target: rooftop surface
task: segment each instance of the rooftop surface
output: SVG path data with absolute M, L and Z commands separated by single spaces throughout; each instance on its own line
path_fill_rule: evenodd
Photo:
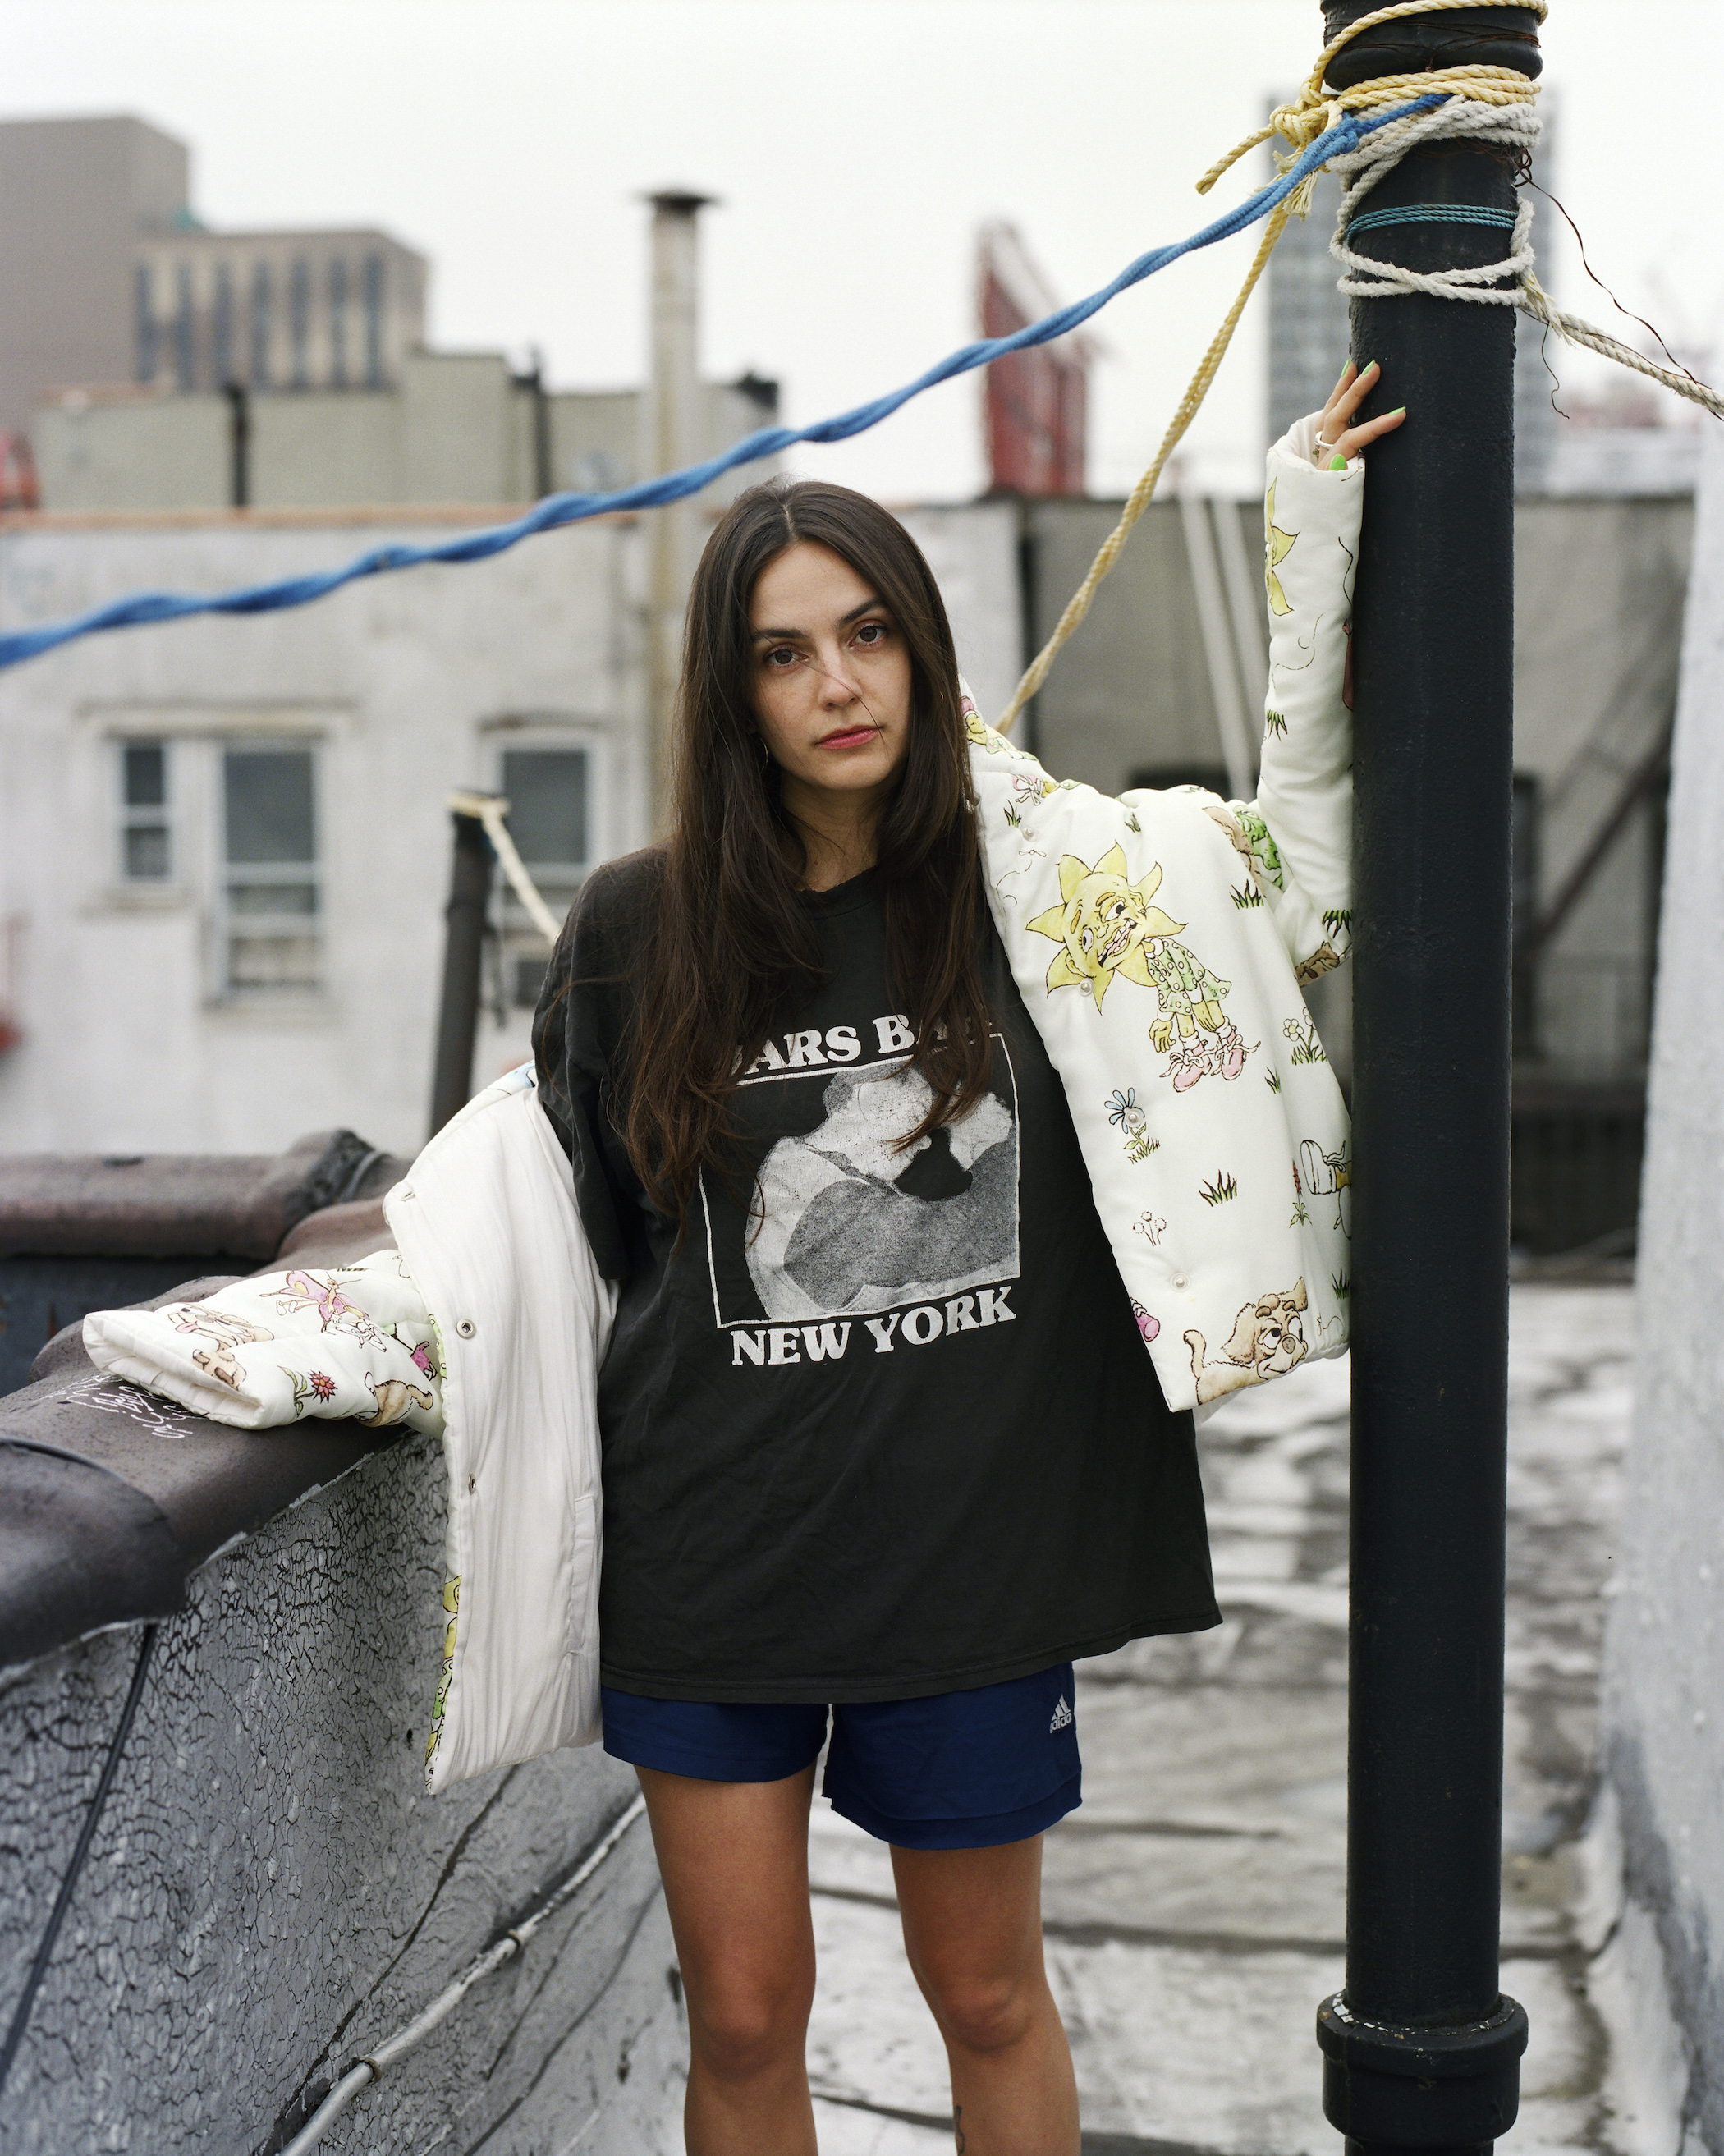
M 1314 2008 L 1342 1979 L 1344 1927 L 1347 1369 L 1329 1362 L 1224 1405 L 1199 1437 L 1224 1626 L 1208 1634 L 1144 1642 L 1080 1666 L 1077 1710 L 1086 1802 L 1048 1837 L 1044 1901 L 1050 1974 L 1074 2046 L 1088 2156 L 1336 2156 L 1340 2139 L 1321 2117 Z M 1662 2092 L 1634 2086 L 1637 2062 L 1612 2041 L 1612 1977 L 1584 1830 L 1595 1781 L 1598 1674 L 1621 1456 L 1630 1416 L 1631 1288 L 1519 1284 L 1513 1289 L 1510 1442 L 1509 1590 L 1502 1984 L 1532 2016 L 1515 2151 L 1627 2152 L 1643 2147 Z M 812 1854 L 820 1977 L 810 2048 L 823 2156 L 930 2156 L 952 2147 L 944 2056 L 903 1958 L 887 1852 L 816 1800 Z

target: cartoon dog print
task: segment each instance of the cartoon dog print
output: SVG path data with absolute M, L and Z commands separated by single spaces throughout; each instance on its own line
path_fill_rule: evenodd
M 367 1372 L 364 1381 L 376 1404 L 376 1411 L 372 1416 L 357 1419 L 361 1427 L 377 1428 L 404 1420 L 413 1407 L 428 1411 L 434 1403 L 434 1394 L 403 1380 L 390 1378 L 377 1383 Z
M 244 1374 L 235 1353 L 236 1348 L 249 1342 L 270 1341 L 275 1336 L 269 1331 L 244 1318 L 206 1305 L 182 1305 L 172 1311 L 170 1320 L 176 1331 L 194 1337 L 205 1337 L 215 1343 L 212 1348 L 192 1350 L 192 1363 L 218 1382 L 238 1392 Z
M 1242 1387 L 1262 1383 L 1296 1368 L 1308 1354 L 1301 1317 L 1308 1306 L 1306 1284 L 1302 1276 L 1290 1291 L 1270 1291 L 1239 1310 L 1232 1336 L 1220 1349 L 1219 1361 L 1208 1363 L 1205 1336 L 1193 1329 L 1183 1336 L 1190 1353 L 1198 1403 L 1214 1401 Z
M 1135 884 L 1128 880 L 1124 850 L 1116 844 L 1091 866 L 1073 855 L 1063 855 L 1059 868 L 1062 901 L 1027 922 L 1028 927 L 1061 944 L 1045 976 L 1048 991 L 1074 985 L 1090 994 L 1099 1011 L 1114 978 L 1119 975 L 1155 990 L 1158 1013 L 1148 1031 L 1156 1049 L 1171 1056 L 1167 1071 L 1177 1092 L 1187 1090 L 1208 1074 L 1236 1080 L 1249 1052 L 1224 1009 L 1232 983 L 1219 979 L 1178 940 L 1184 927 L 1151 902 L 1163 875 L 1157 863 Z

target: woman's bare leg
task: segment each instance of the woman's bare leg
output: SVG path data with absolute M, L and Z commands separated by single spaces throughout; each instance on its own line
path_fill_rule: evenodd
M 1044 1973 L 1040 1920 L 1041 1836 L 991 1848 L 952 1851 L 891 1850 L 907 1953 L 947 2046 L 957 2128 L 957 2148 L 964 2156 L 1079 2156 L 1079 2107 L 1070 2049 Z
M 769 1783 L 719 1783 L 639 1768 L 680 1965 L 690 2029 L 690 2066 L 685 2116 L 685 2144 L 690 2156 L 815 2156 L 816 2138 L 806 2069 L 806 2035 L 816 1969 L 808 1878 L 808 1835 L 813 1766 L 795 1776 Z

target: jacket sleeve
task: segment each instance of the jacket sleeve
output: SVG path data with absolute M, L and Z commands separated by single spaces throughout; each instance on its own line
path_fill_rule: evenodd
M 1314 460 L 1318 418 L 1302 419 L 1269 453 L 1265 502 L 1265 583 L 1270 626 L 1269 683 L 1258 793 L 1255 802 L 1227 803 L 1232 841 L 1245 859 L 1302 983 L 1338 966 L 1351 943 L 1352 751 L 1349 661 L 1352 598 L 1364 485 L 1364 461 L 1355 457 L 1341 473 L 1319 469 Z

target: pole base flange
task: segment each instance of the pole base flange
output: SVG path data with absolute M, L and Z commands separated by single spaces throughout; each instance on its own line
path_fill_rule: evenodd
M 1391 2025 L 1356 2016 L 1339 1993 L 1325 2000 L 1316 2013 L 1316 2034 L 1324 2057 L 1323 2106 L 1326 2118 L 1351 2141 L 1371 2146 L 1432 2151 L 1478 2148 L 1506 2135 L 1518 2115 L 1519 2060 L 1527 2042 L 1527 2016 L 1517 2002 L 1501 1995 L 1492 2015 L 1476 2023 L 1439 2027 Z

